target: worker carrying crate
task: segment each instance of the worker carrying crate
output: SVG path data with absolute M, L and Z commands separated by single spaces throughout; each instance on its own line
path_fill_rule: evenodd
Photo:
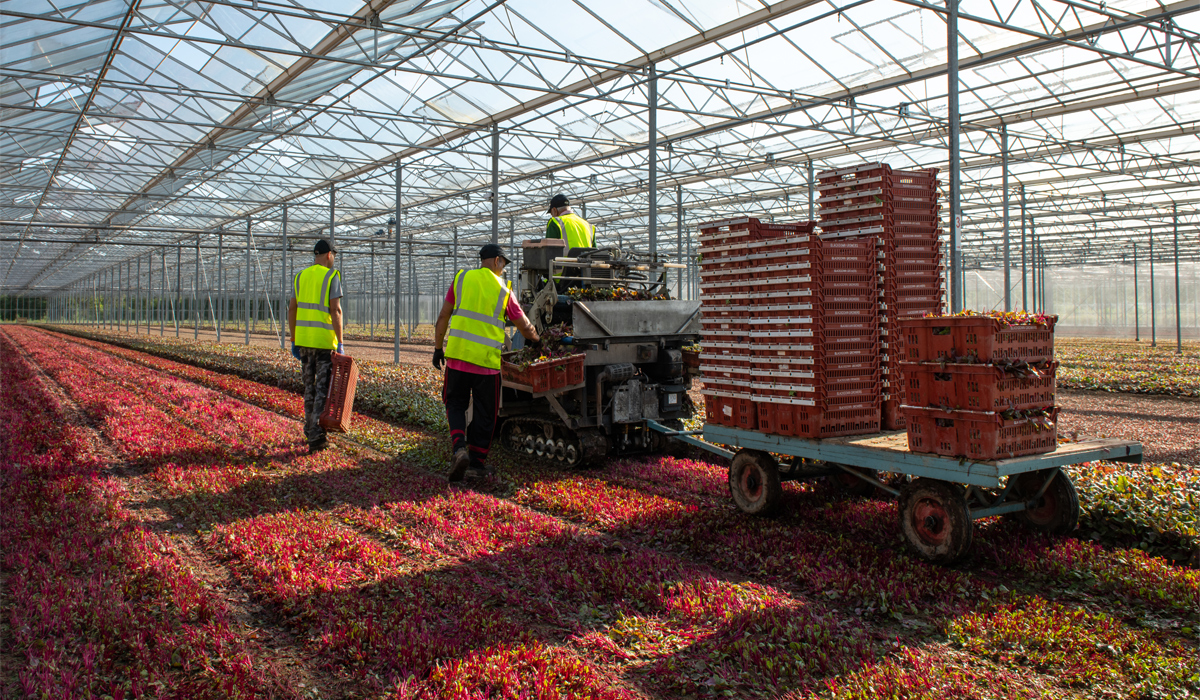
M 320 419 L 326 408 L 335 354 L 344 355 L 341 299 L 343 295 L 340 274 L 334 267 L 336 251 L 327 239 L 321 239 L 314 246 L 314 264 L 296 274 L 293 280 L 293 296 L 289 304 L 289 325 L 292 341 L 292 355 L 301 362 L 304 391 L 304 405 L 305 413 L 304 432 L 310 455 L 327 448 L 326 430 Z

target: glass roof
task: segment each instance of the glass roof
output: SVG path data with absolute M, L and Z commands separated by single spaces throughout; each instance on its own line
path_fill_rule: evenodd
M 43 294 L 63 289 L 159 246 L 225 236 L 226 245 L 241 246 L 248 216 L 257 241 L 279 241 L 287 204 L 287 234 L 295 241 L 330 232 L 352 250 L 364 246 L 396 211 L 396 171 L 400 168 L 401 235 L 434 252 L 455 236 L 469 244 L 491 236 L 493 128 L 497 134 L 500 237 L 538 236 L 549 196 L 567 192 L 606 236 L 643 248 L 649 244 L 650 91 L 655 86 L 658 251 L 677 255 L 677 210 L 684 226 L 743 213 L 779 220 L 809 217 L 809 172 L 868 162 L 947 170 L 947 5 L 923 0 L 508 0 L 378 0 L 356 5 L 287 0 L 193 2 L 189 0 L 1 0 L 0 5 L 0 245 L 4 292 Z M 1003 233 L 1005 159 L 1013 239 L 1027 214 L 1053 265 L 1123 260 L 1135 242 L 1179 224 L 1184 259 L 1200 259 L 1200 40 L 1200 6 L 1193 0 L 1165 4 L 1146 0 L 969 0 L 959 5 L 959 83 L 964 265 L 994 267 Z

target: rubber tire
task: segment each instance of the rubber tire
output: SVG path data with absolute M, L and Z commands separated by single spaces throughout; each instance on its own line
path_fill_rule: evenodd
M 828 477 L 829 482 L 837 492 L 855 497 L 871 497 L 875 492 L 877 487 L 875 485 L 853 476 L 839 469 L 839 473 Z M 879 478 L 877 472 L 871 469 L 852 467 L 850 468 L 875 478 Z
M 1064 535 L 1073 532 L 1077 527 L 1080 511 L 1077 492 L 1070 479 L 1063 471 L 1057 469 L 1057 473 L 1040 500 L 1040 505 L 1038 509 L 1019 511 L 1014 514 L 1016 519 L 1030 529 L 1053 535 Z M 1014 488 L 1017 501 L 1029 500 L 1041 487 L 1047 476 L 1044 470 L 1016 475 L 1017 482 Z
M 748 514 L 769 517 L 778 513 L 782 500 L 782 489 L 778 465 L 770 454 L 754 450 L 742 450 L 734 456 L 729 469 L 729 485 L 731 494 L 735 503 L 740 510 Z
M 899 497 L 899 514 L 901 531 L 910 549 L 918 556 L 933 563 L 948 564 L 958 560 L 968 552 L 971 546 L 973 534 L 973 526 L 965 498 L 965 490 L 957 484 L 933 479 L 921 478 L 902 486 Z

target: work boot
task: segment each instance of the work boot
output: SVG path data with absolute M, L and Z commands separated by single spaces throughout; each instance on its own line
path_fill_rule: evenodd
M 467 478 L 478 479 L 494 476 L 496 472 L 495 469 L 490 466 L 480 465 L 472 465 L 467 469 L 466 474 Z
M 314 442 L 309 443 L 309 455 L 315 454 L 328 448 L 328 442 L 326 438 L 322 438 Z
M 467 469 L 470 463 L 470 459 L 466 448 L 457 448 L 454 452 L 448 477 L 449 482 L 457 482 L 462 480 Z

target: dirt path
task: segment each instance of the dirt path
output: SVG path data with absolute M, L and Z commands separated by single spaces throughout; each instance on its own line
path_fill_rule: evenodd
M 1075 432 L 1081 437 L 1114 437 L 1140 441 L 1143 445 L 1146 462 L 1175 462 L 1192 465 L 1200 464 L 1200 400 L 1177 397 L 1086 391 L 1058 390 L 1055 400 L 1062 410 L 1058 426 L 1060 434 Z

